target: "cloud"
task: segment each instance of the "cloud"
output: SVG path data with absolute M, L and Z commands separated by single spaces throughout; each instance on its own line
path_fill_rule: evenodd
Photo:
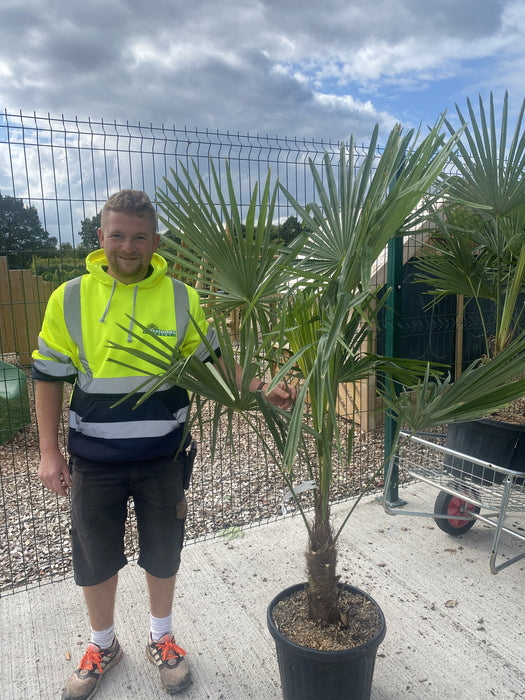
M 514 88 L 521 98 L 524 56 L 525 0 L 501 0 L 482 4 L 477 0 L 442 0 L 431 5 L 417 0 L 370 0 L 366 1 L 327 0 L 321 5 L 313 0 L 194 0 L 190 3 L 179 0 L 117 0 L 107 3 L 97 0 L 82 4 L 61 0 L 28 0 L 24 4 L 5 0 L 0 14 L 0 105 L 15 110 L 160 124 L 338 140 L 353 132 L 359 140 L 365 140 L 377 120 L 385 132 L 398 120 L 412 127 L 422 119 L 428 123 L 446 108 L 480 90 Z

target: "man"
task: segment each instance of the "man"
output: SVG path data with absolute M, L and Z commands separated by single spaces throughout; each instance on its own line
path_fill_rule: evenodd
M 192 683 L 185 651 L 176 644 L 172 631 L 172 612 L 175 578 L 180 562 L 186 512 L 183 479 L 185 452 L 180 450 L 188 407 L 188 393 L 174 386 L 164 386 L 136 409 L 137 396 L 114 406 L 123 397 L 143 384 L 145 363 L 136 362 L 136 371 L 110 360 L 130 361 L 128 356 L 108 347 L 108 340 L 132 347 L 139 343 L 132 333 L 142 332 L 133 320 L 160 331 L 163 340 L 177 345 L 184 356 L 195 353 L 204 360 L 209 356 L 190 315 L 213 347 L 217 348 L 216 338 L 201 309 L 197 291 L 166 275 L 167 262 L 156 252 L 160 241 L 154 208 L 144 192 L 124 190 L 112 196 L 103 207 L 98 235 L 101 249 L 90 254 L 86 261 L 88 273 L 59 287 L 50 297 L 33 362 L 41 458 L 38 475 L 45 487 L 65 497 L 71 487 L 71 534 L 75 582 L 82 587 L 91 625 L 91 640 L 77 670 L 70 676 L 62 695 L 63 700 L 92 698 L 104 673 L 117 664 L 122 654 L 114 628 L 114 609 L 119 569 L 126 564 L 123 541 L 128 498 L 133 497 L 139 536 L 139 565 L 145 569 L 150 601 L 150 633 L 146 648 L 147 657 L 157 666 L 162 686 L 169 693 L 178 692 Z M 69 416 L 68 465 L 57 444 L 64 381 L 74 383 Z M 269 401 L 288 409 L 294 396 L 283 383 L 268 395 Z M 252 390 L 261 390 L 261 384 L 254 380 Z

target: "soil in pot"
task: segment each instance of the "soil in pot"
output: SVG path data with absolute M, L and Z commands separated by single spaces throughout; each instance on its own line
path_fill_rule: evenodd
M 337 624 L 327 625 L 322 625 L 309 619 L 307 593 L 302 589 L 280 601 L 272 610 L 272 617 L 277 628 L 282 634 L 295 643 L 308 648 L 324 651 L 337 651 L 356 647 L 370 641 L 378 632 L 381 625 L 381 620 L 376 606 L 371 600 L 347 590 L 341 590 L 340 598 L 341 622 Z

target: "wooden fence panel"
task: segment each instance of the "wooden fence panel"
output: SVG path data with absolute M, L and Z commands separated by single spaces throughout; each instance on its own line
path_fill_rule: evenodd
M 0 257 L 0 355 L 17 354 L 20 365 L 29 365 L 31 361 L 31 353 L 37 347 L 38 335 L 41 325 L 47 301 L 53 289 L 53 285 L 49 282 L 44 281 L 42 277 L 33 275 L 30 270 L 9 270 L 6 257 Z
M 6 257 L 0 257 L 0 353 L 5 353 L 14 352 L 15 342 L 14 325 L 12 315 L 12 309 L 10 288 L 9 281 L 9 272 Z

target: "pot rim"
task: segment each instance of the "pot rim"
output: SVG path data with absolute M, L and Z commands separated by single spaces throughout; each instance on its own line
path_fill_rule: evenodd
M 492 426 L 501 430 L 512 431 L 521 433 L 525 432 L 525 423 L 513 423 L 497 418 L 488 416 L 486 417 L 475 419 L 471 421 L 460 421 L 450 424 L 459 426 L 472 425 Z
M 288 587 L 280 591 L 271 601 L 267 608 L 267 622 L 270 633 L 275 640 L 279 639 L 285 643 L 291 648 L 303 654 L 309 654 L 316 656 L 322 655 L 329 656 L 335 661 L 339 658 L 342 660 L 350 655 L 357 655 L 362 653 L 372 647 L 378 647 L 383 640 L 386 634 L 386 620 L 383 612 L 380 606 L 374 598 L 366 592 L 348 583 L 339 583 L 339 586 L 349 591 L 357 594 L 369 600 L 376 608 L 378 612 L 380 620 L 379 629 L 375 636 L 366 642 L 356 646 L 340 650 L 319 650 L 304 646 L 292 641 L 285 635 L 278 630 L 273 619 L 272 614 L 273 608 L 282 600 L 296 592 L 307 587 L 308 583 L 302 582 Z

